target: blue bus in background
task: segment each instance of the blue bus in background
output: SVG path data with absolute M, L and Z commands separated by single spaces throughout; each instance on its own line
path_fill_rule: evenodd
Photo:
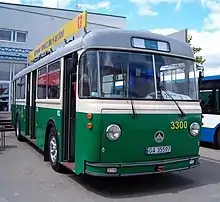
M 201 142 L 205 142 L 212 143 L 214 147 L 214 148 L 219 149 L 220 147 L 220 75 L 215 75 L 213 76 L 207 76 L 203 77 L 199 83 L 199 97 L 200 97 L 203 116 L 203 125 L 202 129 Z

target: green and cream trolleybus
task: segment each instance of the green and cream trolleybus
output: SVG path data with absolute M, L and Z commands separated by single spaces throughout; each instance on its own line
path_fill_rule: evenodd
M 201 119 L 201 110 L 198 95 L 197 82 L 193 51 L 188 44 L 169 37 L 149 32 L 109 29 L 89 32 L 35 62 L 14 76 L 12 83 L 13 87 L 12 120 L 16 130 L 16 136 L 19 141 L 28 140 L 34 143 L 44 154 L 45 161 L 49 161 L 54 171 L 59 171 L 65 166 L 78 174 L 87 174 L 97 176 L 123 176 L 138 175 L 178 171 L 197 167 L 199 163 L 199 150 Z

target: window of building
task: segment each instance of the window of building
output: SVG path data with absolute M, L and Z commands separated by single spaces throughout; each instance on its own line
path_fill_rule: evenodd
M 0 41 L 12 42 L 25 43 L 27 42 L 27 32 L 15 30 L 1 29 L 0 30 Z
M 22 70 L 27 67 L 27 64 L 23 63 L 14 63 L 13 66 L 13 73 L 11 75 L 12 78 L 18 73 Z
M 37 98 L 40 99 L 46 99 L 47 95 L 47 86 L 48 80 L 47 67 L 44 67 L 38 70 L 37 86 Z
M 2 62 L 0 62 L 0 80 L 6 81 L 10 81 L 10 63 Z
M 48 66 L 48 99 L 59 99 L 60 97 L 60 61 L 58 61 L 53 63 Z
M 0 30 L 0 40 L 3 41 L 12 41 L 12 31 L 10 30 Z
M 13 33 L 15 33 L 15 40 L 16 42 L 25 43 L 27 42 L 27 33 L 25 32 L 21 32 L 17 31 Z

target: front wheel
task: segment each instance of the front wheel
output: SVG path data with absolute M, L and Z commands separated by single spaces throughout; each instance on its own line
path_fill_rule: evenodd
M 62 172 L 62 165 L 58 163 L 58 159 L 59 155 L 58 153 L 59 151 L 58 147 L 59 149 L 58 139 L 56 131 L 54 127 L 53 126 L 50 130 L 49 136 L 49 140 L 47 141 L 49 141 L 48 148 L 49 158 L 51 166 L 56 172 Z

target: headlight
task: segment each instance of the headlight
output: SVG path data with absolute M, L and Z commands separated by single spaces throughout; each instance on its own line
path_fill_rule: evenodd
M 119 126 L 114 124 L 112 124 L 108 126 L 106 130 L 106 135 L 109 140 L 118 140 L 120 138 L 121 134 L 121 130 Z
M 194 122 L 190 125 L 190 130 L 189 128 L 191 136 L 195 137 L 196 136 L 199 134 L 200 129 L 200 125 L 198 123 Z

